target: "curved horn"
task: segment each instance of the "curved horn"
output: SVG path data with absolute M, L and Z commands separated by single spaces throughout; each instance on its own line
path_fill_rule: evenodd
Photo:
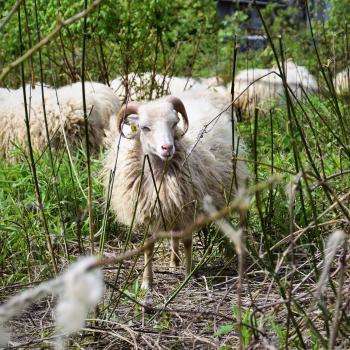
M 187 131 L 189 126 L 189 122 L 184 104 L 183 103 L 180 99 L 174 96 L 171 96 L 166 100 L 172 104 L 174 109 L 182 115 L 184 124 L 184 131 L 182 135 L 183 137 Z
M 138 114 L 138 109 L 140 105 L 140 103 L 136 102 L 129 102 L 129 103 L 123 106 L 119 112 L 117 116 L 117 121 L 118 129 L 122 136 L 126 137 L 125 136 L 122 131 L 122 128 L 126 117 L 131 114 Z

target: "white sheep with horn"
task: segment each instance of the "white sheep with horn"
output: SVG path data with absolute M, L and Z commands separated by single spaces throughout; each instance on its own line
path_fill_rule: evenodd
M 175 96 L 168 96 L 151 101 L 131 102 L 122 108 L 118 116 L 118 133 L 110 136 L 111 147 L 107 154 L 104 164 L 105 190 L 112 189 L 110 205 L 118 221 L 126 225 L 131 225 L 135 210 L 135 224 L 145 228 L 150 222 L 152 233 L 160 230 L 179 231 L 187 227 L 193 222 L 206 194 L 211 196 L 215 204 L 219 208 L 227 204 L 233 173 L 232 150 L 238 150 L 241 157 L 242 147 L 237 145 L 237 134 L 234 138 L 236 144 L 232 148 L 232 128 L 230 124 L 231 114 L 227 111 L 221 114 L 223 107 L 218 101 L 226 102 L 219 96 L 214 96 L 212 91 L 192 90 Z M 151 287 L 153 279 L 152 265 L 153 245 L 144 252 L 145 266 L 141 287 L 147 288 Z M 170 268 L 179 266 L 179 239 L 173 238 L 171 242 Z M 183 241 L 185 251 L 186 273 L 190 273 L 192 261 L 192 236 Z M 237 161 L 235 168 L 236 183 L 240 186 L 247 176 L 247 170 L 243 161 Z M 110 175 L 115 169 L 115 178 L 111 187 L 109 183 Z M 149 160 L 142 169 L 147 154 Z M 156 203 L 157 191 L 160 203 Z M 183 118 L 181 123 L 179 114 Z M 153 175 L 157 190 L 153 182 Z M 207 128 L 203 131 L 205 124 Z

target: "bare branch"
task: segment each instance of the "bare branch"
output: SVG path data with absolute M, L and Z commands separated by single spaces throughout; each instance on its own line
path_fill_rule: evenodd
M 0 24 L 0 30 L 1 32 L 4 26 L 5 26 L 15 13 L 21 4 L 23 0 L 17 0 L 8 14 Z
M 131 257 L 139 255 L 160 239 L 167 238 L 180 238 L 182 239 L 190 236 L 199 229 L 205 225 L 218 220 L 233 212 L 239 212 L 242 210 L 246 210 L 246 202 L 245 197 L 270 187 L 281 180 L 281 176 L 279 174 L 275 174 L 266 181 L 258 183 L 236 197 L 229 205 L 210 215 L 200 215 L 196 221 L 190 226 L 179 232 L 170 232 L 160 231 L 144 242 L 144 244 L 135 249 L 127 251 L 118 255 L 106 258 L 102 258 L 90 267 L 93 268 L 108 265 L 112 265 L 131 258 Z
M 0 76 L 0 82 L 8 75 L 11 70 L 19 65 L 34 54 L 41 48 L 50 42 L 64 27 L 68 26 L 87 15 L 98 7 L 103 0 L 94 0 L 90 6 L 88 6 L 86 10 L 82 11 L 67 19 L 60 22 L 56 28 L 38 43 L 17 59 L 2 69 Z

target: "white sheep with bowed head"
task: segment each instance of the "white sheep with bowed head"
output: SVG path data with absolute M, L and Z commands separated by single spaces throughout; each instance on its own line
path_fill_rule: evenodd
M 251 115 L 257 107 L 263 109 L 269 106 L 272 102 L 281 100 L 285 96 L 285 91 L 282 80 L 279 74 L 278 66 L 274 65 L 271 69 L 254 68 L 240 71 L 234 79 L 234 94 L 235 106 L 241 115 Z M 283 63 L 286 76 L 286 81 L 292 95 L 300 100 L 304 97 L 304 93 L 315 93 L 318 89 L 318 85 L 314 76 L 308 71 L 306 67 L 297 65 L 290 59 Z M 231 91 L 231 82 L 228 86 L 229 93 Z
M 44 98 L 50 142 L 53 147 L 60 147 L 64 145 L 66 139 L 69 147 L 77 147 L 85 142 L 85 129 L 82 90 L 82 82 L 62 87 L 56 90 L 46 86 L 44 90 Z M 27 134 L 25 120 L 25 110 L 23 92 L 21 88 L 17 90 L 0 90 L 0 157 L 8 159 L 13 161 L 13 150 L 16 144 L 27 150 Z M 89 140 L 92 154 L 97 153 L 103 145 L 105 134 L 105 129 L 109 129 L 110 118 L 120 110 L 120 103 L 118 98 L 109 87 L 103 84 L 94 82 L 86 82 L 85 87 Z M 41 89 L 37 85 L 34 90 L 27 84 L 26 93 L 27 109 L 29 117 L 29 124 L 32 144 L 34 151 L 43 152 L 48 144 L 45 128 Z
M 333 80 L 333 82 L 335 89 L 338 94 L 349 92 L 350 88 L 350 68 L 348 67 L 337 74 Z

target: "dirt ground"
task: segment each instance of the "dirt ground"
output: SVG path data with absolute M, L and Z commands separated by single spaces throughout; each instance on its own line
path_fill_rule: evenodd
M 234 349 L 238 347 L 237 319 L 238 291 L 238 282 L 235 259 L 228 265 L 224 266 L 224 260 L 216 255 L 201 267 L 185 286 L 174 297 L 174 294 L 184 279 L 182 267 L 174 273 L 169 271 L 168 264 L 169 253 L 166 244 L 162 244 L 157 251 L 154 261 L 154 289 L 146 293 L 138 288 L 143 266 L 143 259 L 139 257 L 133 270 L 134 261 L 127 261 L 121 266 L 117 283 L 118 267 L 104 269 L 106 288 L 103 301 L 95 311 L 91 313 L 84 330 L 67 340 L 67 348 L 79 349 Z M 245 335 L 245 349 L 280 349 L 277 327 L 272 326 L 271 320 L 282 329 L 286 326 L 286 308 L 274 284 L 255 266 L 246 266 L 246 271 L 242 285 L 243 330 Z M 55 298 L 47 298 L 33 305 L 19 316 L 9 322 L 8 327 L 12 332 L 11 347 L 37 349 L 50 348 L 55 344 L 54 314 Z M 311 314 L 315 302 L 307 291 L 309 281 L 305 279 L 304 284 L 296 287 L 300 289 L 300 301 Z M 24 288 L 12 286 L 1 289 L 1 301 Z M 200 259 L 197 245 L 195 249 L 195 263 Z M 304 322 L 303 318 L 295 314 L 297 322 Z M 317 314 L 311 316 L 313 320 L 317 320 Z

